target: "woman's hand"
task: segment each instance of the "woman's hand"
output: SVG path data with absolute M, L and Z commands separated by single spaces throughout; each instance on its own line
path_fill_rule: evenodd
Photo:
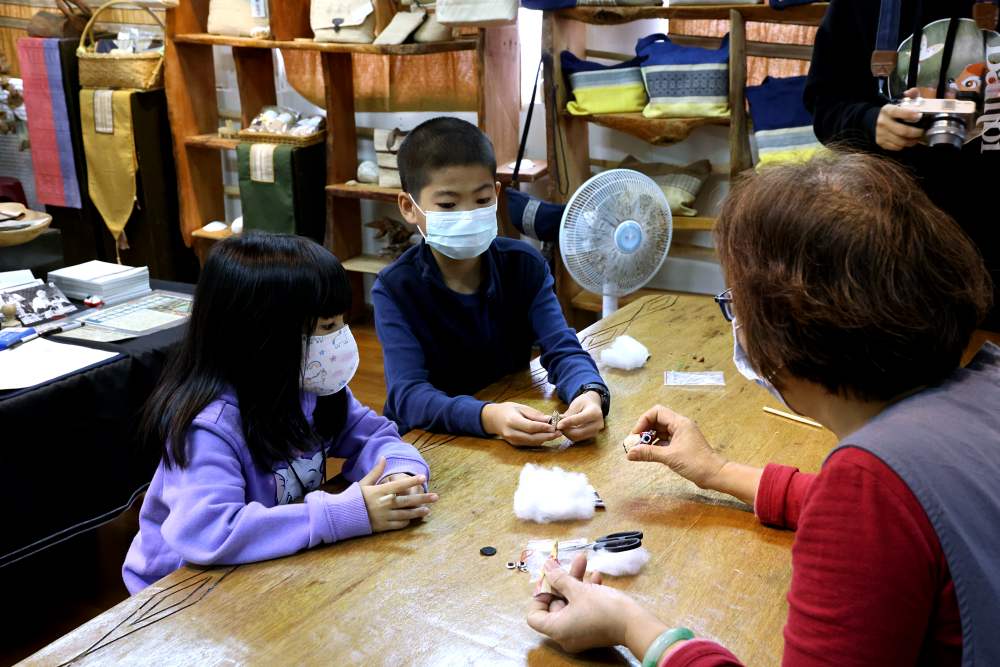
M 719 491 L 733 496 L 753 507 L 763 470 L 758 468 L 728 461 L 712 448 L 693 421 L 665 407 L 657 405 L 644 414 L 633 429 L 633 434 L 654 430 L 663 444 L 643 445 L 634 446 L 626 455 L 629 460 L 662 463 L 701 488 Z
M 405 528 L 411 520 L 426 517 L 430 511 L 429 505 L 439 500 L 437 494 L 422 492 L 426 478 L 422 475 L 402 475 L 402 479 L 385 480 L 381 483 L 375 484 L 385 470 L 386 460 L 381 456 L 378 462 L 359 483 L 372 528 L 372 533 Z
M 713 481 L 726 462 L 709 444 L 693 421 L 661 405 L 657 405 L 644 413 L 631 432 L 636 434 L 652 430 L 656 432 L 658 437 L 663 443 L 658 445 L 637 445 L 627 452 L 628 459 L 632 461 L 658 462 L 670 467 L 673 471 L 691 481 L 701 488 L 714 488 Z
M 545 563 L 545 576 L 553 591 L 562 598 L 542 595 L 532 601 L 527 617 L 527 624 L 538 632 L 550 637 L 566 651 L 576 652 L 595 647 L 625 645 L 641 659 L 649 645 L 667 627 L 631 598 L 617 590 L 602 585 L 599 573 L 585 579 L 586 556 L 582 554 L 573 560 L 569 574 L 551 560 Z
M 559 431 L 549 423 L 550 417 L 531 407 L 511 402 L 489 403 L 482 408 L 481 418 L 484 430 L 491 435 L 496 435 L 515 446 L 538 446 L 559 436 Z
M 570 403 L 562 418 L 557 425 L 559 431 L 573 442 L 580 442 L 594 437 L 605 427 L 600 395 L 594 391 L 588 391 L 581 394 Z

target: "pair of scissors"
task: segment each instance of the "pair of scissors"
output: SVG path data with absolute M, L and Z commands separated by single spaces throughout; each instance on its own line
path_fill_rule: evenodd
M 598 538 L 593 543 L 577 546 L 564 548 L 565 551 L 571 551 L 588 549 L 599 550 L 604 550 L 613 553 L 623 552 L 639 548 L 642 544 L 643 534 L 641 531 L 623 531 L 609 534 Z

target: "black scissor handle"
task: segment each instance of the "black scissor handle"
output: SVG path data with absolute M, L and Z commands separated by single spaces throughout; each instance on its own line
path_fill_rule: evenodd
M 606 542 L 619 540 L 632 539 L 640 541 L 643 539 L 643 533 L 640 531 L 625 531 L 613 533 L 599 538 L 595 542 Z

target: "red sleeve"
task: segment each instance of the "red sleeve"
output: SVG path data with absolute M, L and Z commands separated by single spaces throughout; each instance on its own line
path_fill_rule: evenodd
M 660 663 L 659 667 L 743 667 L 743 663 L 738 660 L 731 652 L 722 646 L 710 640 L 696 639 L 687 642 L 668 655 L 666 661 Z
M 868 666 L 917 663 L 940 590 L 951 580 L 939 541 L 920 504 L 902 480 L 876 456 L 854 447 L 836 451 L 813 482 L 806 507 L 802 511 L 792 552 L 793 575 L 791 583 L 783 665 L 801 667 L 825 665 Z
M 802 473 L 793 467 L 774 464 L 768 464 L 765 468 L 760 481 L 756 497 L 754 511 L 761 523 L 778 528 L 797 529 L 804 500 L 816 478 L 816 474 Z

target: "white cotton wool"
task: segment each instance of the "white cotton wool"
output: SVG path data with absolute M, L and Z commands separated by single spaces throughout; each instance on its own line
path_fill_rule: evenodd
M 589 555 L 587 569 L 591 571 L 599 572 L 612 576 L 624 576 L 638 574 L 650 558 L 650 554 L 645 547 L 641 546 L 635 549 L 621 552 L 610 552 L 602 549 L 593 552 Z
M 629 335 L 622 335 L 615 338 L 609 346 L 601 351 L 600 357 L 601 365 L 626 370 L 630 370 L 642 367 L 650 356 L 648 349 L 641 343 Z
M 520 474 L 519 484 L 514 496 L 514 511 L 517 518 L 541 523 L 592 518 L 594 514 L 594 493 L 585 474 L 565 471 L 558 467 L 544 468 L 529 463 L 525 465 Z

